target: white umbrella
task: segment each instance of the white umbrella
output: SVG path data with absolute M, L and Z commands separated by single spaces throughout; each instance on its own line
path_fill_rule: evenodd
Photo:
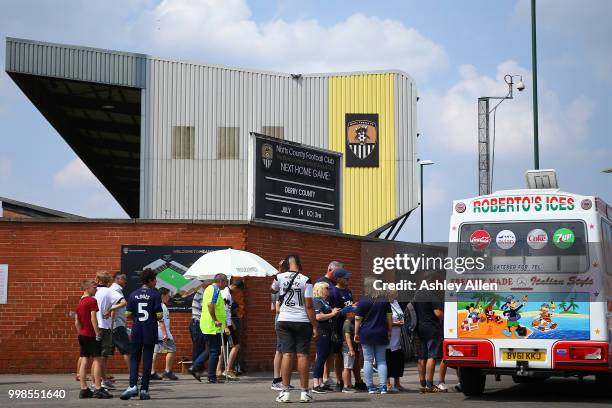
M 225 274 L 229 277 L 243 277 L 247 276 L 256 277 L 265 277 L 274 275 L 279 271 L 262 258 L 255 254 L 245 251 L 230 249 L 209 252 L 198 259 L 187 271 L 184 276 L 186 278 L 193 278 L 201 280 L 212 280 L 216 274 L 221 273 Z
M 187 271 L 184 275 L 185 278 L 199 279 L 200 281 L 214 279 L 214 276 L 219 273 L 223 273 L 230 277 L 243 277 L 247 276 L 256 277 L 262 277 L 271 276 L 277 273 L 277 269 L 275 268 L 262 258 L 255 254 L 245 251 L 237 250 L 231 249 L 220 250 L 209 252 L 198 259 Z M 227 374 L 227 365 L 229 354 L 229 348 L 226 348 L 223 334 L 221 338 L 225 371 Z

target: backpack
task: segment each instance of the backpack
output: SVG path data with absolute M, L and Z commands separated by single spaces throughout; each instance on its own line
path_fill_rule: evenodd
M 401 328 L 401 340 L 400 342 L 405 361 L 411 362 L 417 360 L 416 339 L 417 314 L 412 303 L 408 303 L 404 311 L 404 324 Z

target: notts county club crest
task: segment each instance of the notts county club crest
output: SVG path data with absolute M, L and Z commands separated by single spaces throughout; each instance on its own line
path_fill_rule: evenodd
M 378 114 L 346 114 L 346 167 L 378 167 L 379 163 L 379 146 L 378 123 Z
M 267 143 L 262 144 L 262 150 L 261 154 L 263 163 L 267 170 L 271 167 L 271 166 L 273 158 L 273 146 Z

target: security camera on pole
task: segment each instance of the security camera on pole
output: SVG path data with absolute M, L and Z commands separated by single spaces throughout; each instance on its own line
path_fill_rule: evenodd
M 486 195 L 491 193 L 492 189 L 492 172 L 494 161 L 495 131 L 495 115 L 497 107 L 505 100 L 509 99 L 513 99 L 514 78 L 519 78 L 519 82 L 516 84 L 516 88 L 520 93 L 526 88 L 521 75 L 512 75 L 508 74 L 504 76 L 504 80 L 508 86 L 508 93 L 502 97 L 482 97 L 478 98 L 478 159 L 479 195 Z M 493 136 L 492 149 L 490 146 L 489 127 L 491 113 L 493 113 Z M 492 109 L 489 110 L 490 100 L 500 100 Z

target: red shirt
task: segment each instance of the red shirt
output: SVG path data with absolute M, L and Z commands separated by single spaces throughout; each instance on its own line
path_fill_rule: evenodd
M 98 306 L 95 297 L 92 296 L 82 297 L 77 307 L 76 312 L 78 320 L 81 326 L 79 333 L 80 336 L 95 337 L 96 335 L 93 325 L 91 321 L 91 312 L 98 312 Z

